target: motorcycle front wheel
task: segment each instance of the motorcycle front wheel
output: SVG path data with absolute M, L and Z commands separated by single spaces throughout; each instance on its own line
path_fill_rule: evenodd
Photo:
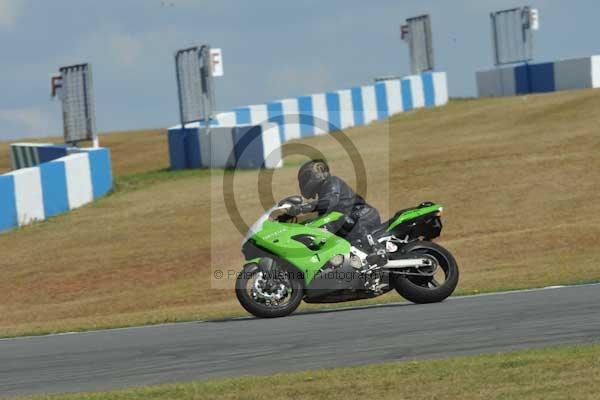
M 301 302 L 303 297 L 303 287 L 299 279 L 287 272 L 282 270 L 275 273 L 271 272 L 262 272 L 258 267 L 245 267 L 238 276 L 236 282 L 236 295 L 240 303 L 244 309 L 253 315 L 260 318 L 273 318 L 287 316 L 297 309 Z
M 419 304 L 441 302 L 453 293 L 458 283 L 459 277 L 459 271 L 456 261 L 450 252 L 441 246 L 431 242 L 425 241 L 419 241 L 408 244 L 404 249 L 404 254 L 422 255 L 430 258 L 434 261 L 434 265 L 431 271 L 420 271 L 431 274 L 431 276 L 408 275 L 394 274 L 391 278 L 392 283 L 396 291 L 403 297 L 411 302 Z M 411 271 L 415 273 L 419 271 Z

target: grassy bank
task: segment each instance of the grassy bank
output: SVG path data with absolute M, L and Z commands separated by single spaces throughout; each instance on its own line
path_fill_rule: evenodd
M 114 132 L 107 134 L 101 134 L 99 138 L 101 146 L 110 148 L 112 153 L 112 163 L 114 175 L 119 176 L 157 170 L 168 167 L 168 154 L 166 146 L 166 129 L 147 129 L 134 131 Z M 0 142 L 0 174 L 10 170 L 9 142 Z M 49 137 L 18 140 L 18 142 L 51 143 L 62 143 L 64 139 L 60 137 Z M 87 146 L 90 144 L 83 141 L 82 146 Z
M 365 163 L 368 181 L 367 199 L 387 216 L 398 209 L 431 199 L 445 205 L 444 229 L 440 242 L 454 253 L 461 267 L 460 294 L 600 280 L 600 172 L 599 91 L 586 90 L 527 97 L 453 101 L 446 107 L 414 111 L 346 132 Z M 102 137 L 102 143 L 111 148 L 116 180 L 116 192 L 100 201 L 51 220 L 0 235 L 0 337 L 218 317 L 245 314 L 233 296 L 233 280 L 212 278 L 214 269 L 238 270 L 242 261 L 239 246 L 242 235 L 230 220 L 223 198 L 235 198 L 244 221 L 251 224 L 263 210 L 260 199 L 279 198 L 298 192 L 295 176 L 300 156 L 285 157 L 287 166 L 274 172 L 272 187 L 259 182 L 258 171 L 237 172 L 232 190 L 226 188 L 223 171 L 168 172 L 166 139 L 163 131 L 110 134 Z M 301 141 L 328 156 L 333 171 L 354 184 L 354 172 L 347 154 L 340 147 L 334 134 Z M 7 161 L 6 145 L 0 145 L 0 164 Z M 399 296 L 390 293 L 376 301 L 399 301 Z M 293 154 L 294 142 L 284 145 L 284 154 Z
M 560 347 L 500 354 L 473 356 L 438 360 L 412 361 L 355 367 L 320 370 L 260 377 L 247 377 L 147 387 L 113 392 L 36 397 L 36 399 L 68 400 L 75 399 L 102 400 L 132 400 L 136 399 L 153 400 L 173 399 L 184 400 L 201 399 L 205 400 L 264 399 L 267 393 L 276 393 L 278 399 L 310 399 L 345 400 L 349 398 L 380 399 L 409 399 L 413 400 L 438 399 L 502 399 L 506 400 L 597 399 L 600 388 L 600 381 L 594 378 L 600 375 L 600 345 Z

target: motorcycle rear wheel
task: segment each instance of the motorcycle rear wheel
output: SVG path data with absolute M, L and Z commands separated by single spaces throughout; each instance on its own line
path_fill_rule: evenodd
M 394 274 L 391 280 L 394 288 L 404 298 L 414 303 L 420 304 L 441 302 L 453 293 L 459 281 L 459 271 L 456 261 L 450 252 L 438 244 L 426 241 L 419 241 L 408 244 L 405 248 L 405 254 L 422 254 L 435 258 L 439 267 L 443 272 L 445 279 L 441 284 L 433 277 Z
M 282 273 L 289 278 L 285 284 L 287 295 L 283 304 L 271 304 L 257 293 L 254 286 L 257 279 L 262 279 L 262 272 L 257 268 L 245 268 L 238 276 L 236 282 L 236 295 L 240 303 L 244 309 L 253 315 L 260 318 L 274 318 L 286 316 L 295 311 L 301 303 L 303 296 L 303 287 L 301 282 L 295 277 L 291 277 L 285 272 Z

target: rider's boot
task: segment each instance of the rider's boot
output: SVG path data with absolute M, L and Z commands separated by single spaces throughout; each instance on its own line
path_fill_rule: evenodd
M 385 246 L 374 240 L 372 236 L 369 233 L 367 236 L 367 240 L 370 246 L 370 250 L 366 258 L 369 265 L 373 265 L 382 266 L 386 264 L 388 260 L 387 252 Z

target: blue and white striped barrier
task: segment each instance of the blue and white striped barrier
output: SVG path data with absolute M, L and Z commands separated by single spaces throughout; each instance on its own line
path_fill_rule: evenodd
M 486 71 L 480 71 L 476 73 L 478 92 L 479 97 L 504 96 L 510 96 L 533 93 L 543 93 L 557 91 L 600 87 L 600 56 L 592 56 L 583 58 L 563 60 L 554 62 L 530 64 L 499 68 Z
M 39 143 L 14 143 L 10 145 L 10 154 L 12 170 L 33 167 L 43 163 L 47 162 L 66 156 L 72 148 L 66 145 L 41 144 Z
M 99 148 L 97 149 L 80 149 L 75 153 L 66 156 L 34 167 L 21 169 L 0 175 L 0 232 L 48 218 L 82 206 L 108 193 L 112 187 L 112 177 L 109 149 Z
M 237 126 L 232 129 L 233 144 L 233 151 L 236 168 L 279 168 L 283 166 L 279 125 L 274 123 L 265 123 L 258 125 Z
M 445 72 L 427 72 L 420 75 L 409 76 L 402 79 L 388 80 L 371 85 L 275 101 L 269 103 L 236 108 L 231 112 L 217 114 L 216 119 L 210 122 L 215 127 L 253 126 L 260 125 L 267 121 L 276 123 L 279 127 L 280 142 L 313 136 L 361 125 L 387 118 L 392 115 L 418 108 L 440 106 L 448 102 L 447 80 Z M 188 123 L 183 130 L 180 125 L 169 128 L 169 143 L 172 169 L 195 168 L 199 164 L 191 162 L 184 163 L 186 149 L 184 145 L 187 129 L 198 129 L 200 123 Z
M 281 145 L 278 125 L 273 123 L 264 123 L 259 125 L 244 125 L 224 127 L 216 126 L 211 127 L 208 134 L 205 129 L 198 126 L 181 129 L 173 129 L 168 132 L 171 169 L 194 168 L 276 168 L 282 166 L 281 151 Z

